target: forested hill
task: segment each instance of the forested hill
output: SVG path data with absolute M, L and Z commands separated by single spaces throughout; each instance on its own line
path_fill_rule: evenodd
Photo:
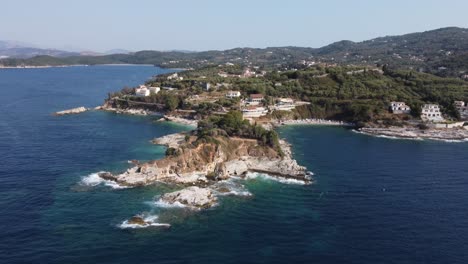
M 398 36 L 392 36 L 382 37 L 357 43 L 349 41 L 341 41 L 321 48 L 317 50 L 318 56 L 322 56 L 330 59 L 334 58 L 335 62 L 354 63 L 358 63 L 389 64 L 394 66 L 413 67 L 416 69 L 441 75 L 457 76 L 463 71 L 468 71 L 468 61 L 459 59 L 468 57 L 468 29 L 451 27 L 419 33 L 415 33 Z
M 299 47 L 275 47 L 262 49 L 246 48 L 239 48 L 223 51 L 185 52 L 178 52 L 142 51 L 131 54 L 118 54 L 102 56 L 74 56 L 63 58 L 48 56 L 40 56 L 29 59 L 3 59 L 0 63 L 7 66 L 30 65 L 59 65 L 82 64 L 90 65 L 116 63 L 152 64 L 164 67 L 191 68 L 196 68 L 224 63 L 232 63 L 242 65 L 255 65 L 274 68 L 282 67 L 299 68 L 312 63 L 330 63 L 368 65 L 385 64 L 399 68 L 410 68 L 443 76 L 462 76 L 468 73 L 468 29 L 451 27 L 418 33 L 414 33 L 398 36 L 387 36 L 361 42 L 340 41 L 318 49 Z

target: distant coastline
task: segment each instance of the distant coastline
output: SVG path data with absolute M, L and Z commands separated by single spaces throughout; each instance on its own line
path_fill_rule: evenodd
M 153 66 L 151 67 L 155 66 L 151 64 L 127 64 L 121 63 L 123 64 L 119 64 L 115 63 L 117 64 L 92 64 L 94 65 L 80 64 L 60 65 L 40 65 L 42 66 L 32 65 L 12 66 L 4 66 L 0 65 L 0 69 L 32 69 L 51 68 L 56 68 L 77 67 L 82 67 L 103 66 Z M 186 70 L 184 69 L 173 69 L 176 70 Z

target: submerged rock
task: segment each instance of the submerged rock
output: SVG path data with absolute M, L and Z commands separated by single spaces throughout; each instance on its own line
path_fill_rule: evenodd
M 160 201 L 166 203 L 170 205 L 175 205 L 178 203 L 187 206 L 191 208 L 202 209 L 206 209 L 212 207 L 217 204 L 217 199 L 210 189 L 197 187 L 198 186 L 193 186 L 182 190 L 170 193 L 165 194 L 161 196 Z

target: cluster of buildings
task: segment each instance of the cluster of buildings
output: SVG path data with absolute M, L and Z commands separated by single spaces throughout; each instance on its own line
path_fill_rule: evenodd
M 160 87 L 148 87 L 144 85 L 140 85 L 139 87 L 135 89 L 135 95 L 141 97 L 146 97 L 151 95 L 152 93 L 155 94 L 159 93 L 160 89 Z
M 266 73 L 266 71 L 262 71 L 259 73 L 258 73 L 254 71 L 249 68 L 246 68 L 243 72 L 243 73 L 239 75 L 233 74 L 229 74 L 223 71 L 218 72 L 218 76 L 225 78 L 230 77 L 246 78 L 255 77 L 261 77 L 265 75 Z
M 424 104 L 421 109 L 421 114 L 420 118 L 424 121 L 427 122 L 443 122 L 444 120 L 442 113 L 441 113 L 439 105 L 435 104 Z M 390 109 L 393 114 L 408 114 L 411 112 L 411 108 L 404 102 L 391 102 L 390 105 Z
M 435 123 L 440 122 L 444 122 L 445 120 L 438 104 L 424 104 L 421 109 L 421 119 L 426 122 L 433 122 Z M 408 114 L 411 112 L 411 108 L 404 102 L 391 102 L 389 107 L 391 112 L 395 114 Z M 461 119 L 468 119 L 468 105 L 463 101 L 454 101 L 454 105 L 460 115 Z
M 176 73 L 169 75 L 167 78 L 167 80 L 178 80 L 182 81 L 184 79 L 183 77 L 178 75 L 178 73 Z
M 296 105 L 293 99 L 289 98 L 279 98 L 276 103 L 272 106 L 266 107 L 264 101 L 265 100 L 264 95 L 260 94 L 251 94 L 247 100 L 243 100 L 241 101 L 243 117 L 247 118 L 260 117 L 268 114 L 269 110 L 273 111 L 275 110 L 290 111 L 294 109 Z M 230 99 L 238 98 L 242 97 L 240 91 L 228 91 L 225 96 Z
M 251 94 L 247 100 L 243 101 L 243 104 L 242 113 L 245 119 L 246 118 L 259 117 L 264 116 L 268 114 L 268 110 L 267 108 L 263 106 L 264 96 L 261 94 Z

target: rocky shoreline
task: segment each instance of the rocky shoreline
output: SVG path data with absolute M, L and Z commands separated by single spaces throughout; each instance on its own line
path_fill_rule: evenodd
M 178 133 L 154 139 L 153 143 L 176 149 L 179 154 L 175 156 L 167 156 L 163 159 L 152 161 L 134 166 L 122 173 L 115 175 L 109 172 L 102 172 L 97 174 L 101 179 L 113 182 L 123 187 L 136 187 L 159 183 L 182 186 L 181 190 L 164 194 L 155 202 L 171 207 L 181 207 L 191 210 L 208 209 L 218 204 L 218 195 L 243 195 L 251 196 L 249 192 L 232 190 L 229 184 L 222 184 L 231 180 L 249 179 L 249 174 L 253 173 L 266 174 L 278 179 L 291 180 L 305 184 L 310 184 L 312 173 L 308 172 L 305 167 L 299 165 L 292 157 L 291 146 L 286 142 L 280 139 L 280 146 L 284 155 L 280 156 L 269 147 L 260 147 L 256 140 L 239 138 L 217 138 L 219 144 L 203 143 L 196 146 L 188 147 L 192 137 L 189 133 Z M 150 222 L 137 217 L 126 221 L 133 227 L 137 226 L 141 227 L 152 226 Z
M 351 127 L 355 126 L 355 124 L 346 122 L 333 120 L 319 119 L 296 119 L 298 120 L 293 119 L 289 119 L 287 120 L 276 120 L 272 121 L 272 124 L 277 127 L 279 126 L 290 125 L 316 125 L 337 126 L 346 126 Z
M 457 141 L 468 141 L 468 130 L 466 127 L 462 128 L 442 129 L 421 129 L 414 127 L 366 127 L 356 130 L 359 132 L 367 135 L 376 136 L 381 136 L 397 138 L 406 139 L 427 139 L 434 140 Z
M 176 123 L 189 126 L 196 127 L 197 127 L 198 121 L 196 120 L 179 117 L 170 115 L 165 115 L 158 121 L 167 121 Z
M 99 106 L 93 109 L 95 110 L 99 110 L 104 111 L 113 112 L 117 114 L 124 114 L 129 115 L 144 116 L 160 114 L 154 112 L 143 109 L 130 108 L 126 109 L 109 107 L 110 106 L 102 105 L 104 106 Z

